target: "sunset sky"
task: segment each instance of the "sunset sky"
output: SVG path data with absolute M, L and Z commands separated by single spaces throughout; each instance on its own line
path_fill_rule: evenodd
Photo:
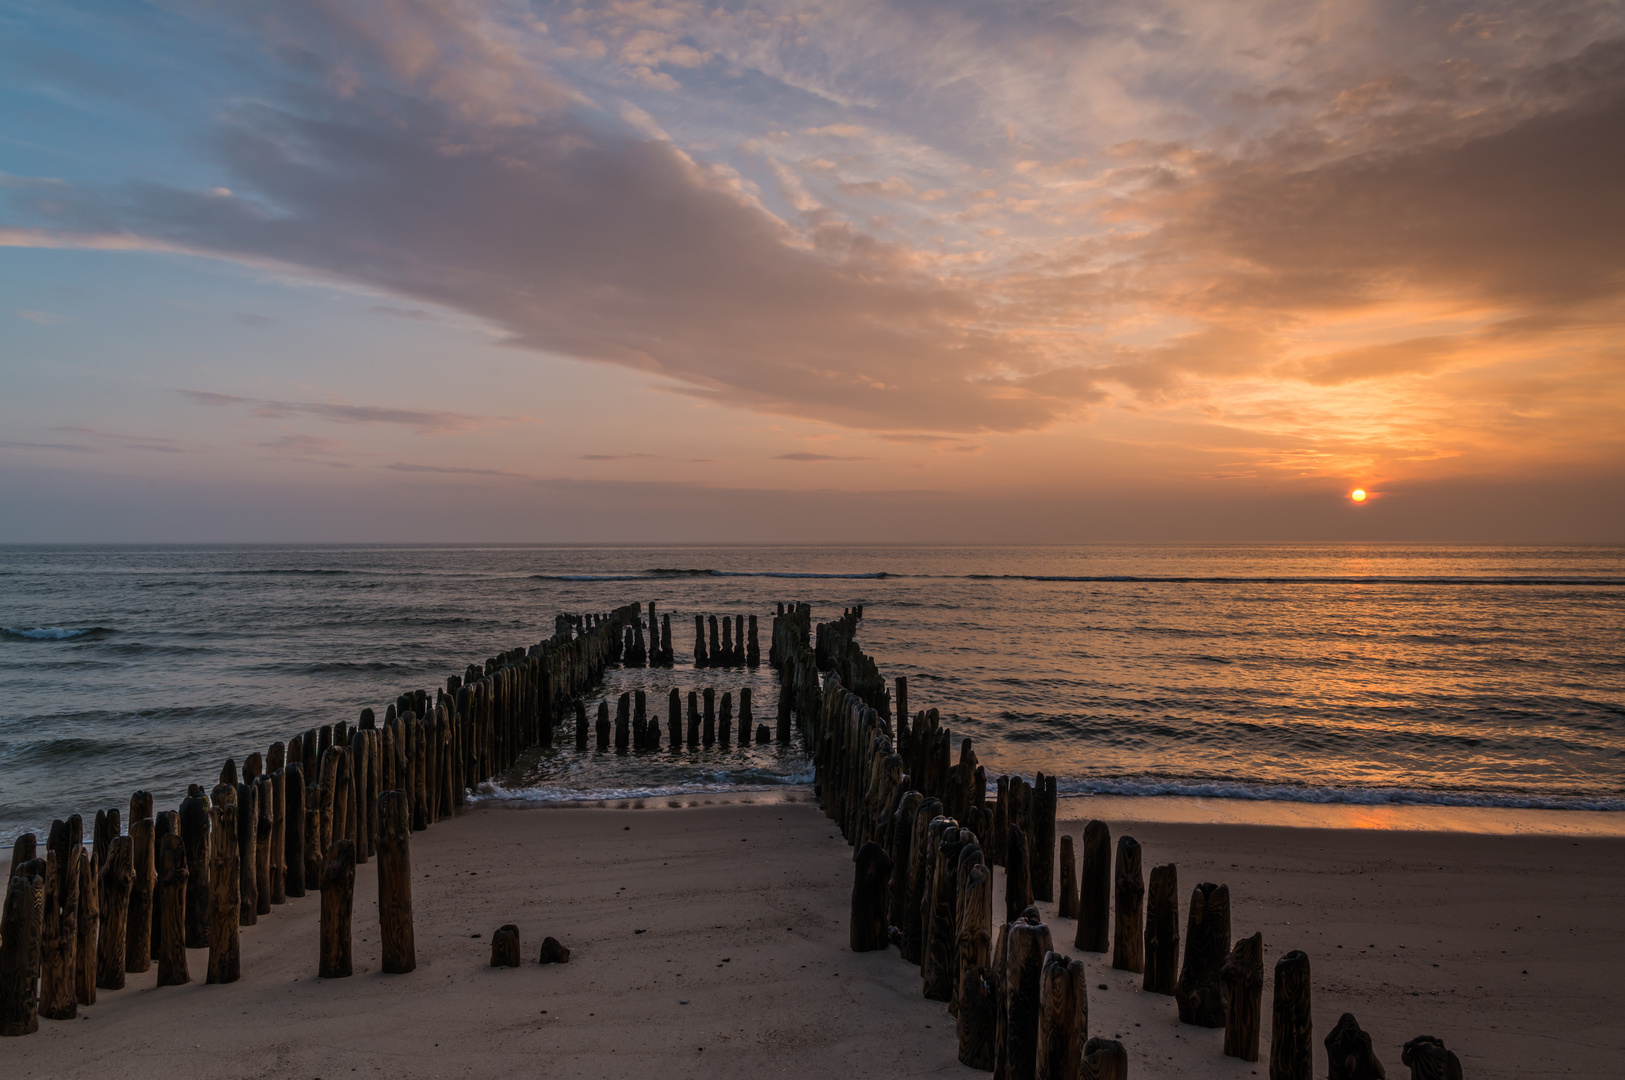
M 526 4 L 501 0 L 293 0 L 145 3 L 0 0 L 0 541 L 286 540 L 957 541 L 1208 539 L 1625 540 L 1625 8 L 1618 3 L 896 2 Z

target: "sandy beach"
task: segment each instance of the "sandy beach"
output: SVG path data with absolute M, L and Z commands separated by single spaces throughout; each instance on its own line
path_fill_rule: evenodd
M 536 809 L 486 805 L 413 838 L 418 971 L 402 977 L 378 972 L 374 863 L 358 868 L 354 926 L 356 975 L 342 981 L 316 979 L 317 900 L 294 900 L 243 931 L 243 980 L 228 986 L 202 985 L 206 951 L 189 954 L 193 985 L 155 990 L 153 974 L 134 975 L 71 1022 L 41 1021 L 39 1034 L 0 1046 L 7 1077 L 481 1077 L 974 1076 L 956 1061 L 953 1021 L 943 1005 L 922 999 L 918 971 L 895 952 L 853 954 L 846 947 L 852 852 L 814 803 L 717 801 L 683 809 Z M 1114 837 L 1130 831 L 1145 847 L 1145 866 L 1176 862 L 1183 899 L 1199 880 L 1230 885 L 1235 933 L 1265 932 L 1267 966 L 1291 947 L 1312 957 L 1316 1040 L 1346 1009 L 1357 1014 L 1392 1077 L 1406 1076 L 1398 1046 L 1418 1033 L 1438 1035 L 1461 1056 L 1468 1077 L 1611 1077 L 1625 1045 L 1616 1017 L 1625 995 L 1618 973 L 1625 937 L 1614 915 L 1625 884 L 1625 841 L 1616 838 L 1482 835 L 1110 821 Z M 1111 970 L 1106 955 L 1082 954 L 1089 966 L 1091 1034 L 1122 1038 L 1134 1077 L 1248 1077 L 1267 1074 L 1267 987 L 1264 1061 L 1253 1065 L 1221 1056 L 1222 1033 L 1178 1024 L 1173 999 L 1141 993 L 1139 976 Z M 509 921 L 520 926 L 526 964 L 517 970 L 488 968 L 491 931 Z M 538 966 L 535 954 L 548 933 L 572 948 L 568 965 Z M 1076 834 L 1092 808 L 1087 800 L 1063 800 L 1059 832 Z M 1070 950 L 1074 924 L 1044 905 L 1057 942 Z

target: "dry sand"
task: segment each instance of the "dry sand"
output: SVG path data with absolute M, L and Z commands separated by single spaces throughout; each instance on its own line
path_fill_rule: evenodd
M 953 1019 L 920 996 L 918 969 L 887 953 L 853 954 L 846 949 L 852 851 L 810 803 L 735 804 L 673 810 L 484 808 L 415 836 L 412 849 L 419 970 L 403 977 L 378 973 L 374 862 L 357 869 L 354 977 L 316 979 L 317 898 L 291 901 L 243 932 L 243 980 L 233 985 L 154 989 L 154 974 L 136 975 L 70 1022 L 42 1021 L 38 1035 L 0 1042 L 0 1076 L 65 1078 L 386 1077 L 885 1077 L 981 1075 L 956 1064 Z M 1114 837 L 1128 830 L 1143 843 L 1145 865 L 1178 864 L 1182 915 L 1191 886 L 1206 879 L 1230 885 L 1235 933 L 1265 932 L 1267 966 L 1289 948 L 1305 949 L 1313 961 L 1315 1031 L 1323 1035 L 1346 1009 L 1357 1014 L 1393 1078 L 1406 1076 L 1397 1048 L 1414 1034 L 1436 1034 L 1461 1055 L 1469 1080 L 1516 1076 L 1613 1077 L 1622 1059 L 1625 942 L 1618 915 L 1625 890 L 1625 840 L 1147 823 L 1110 820 Z M 1109 958 L 1088 953 L 1092 1034 L 1120 1037 L 1131 1053 L 1131 1077 L 1267 1077 L 1267 1059 L 1254 1065 L 1221 1057 L 1222 1032 L 1178 1025 L 1173 999 L 1140 993 L 1138 977 L 1108 969 Z M 521 927 L 525 967 L 489 969 L 490 933 L 507 921 Z M 542 967 L 534 962 L 543 935 L 557 935 L 574 951 L 569 965 Z M 1050 919 L 1057 942 L 1071 951 L 1072 920 Z M 1088 800 L 1065 800 L 1063 819 L 1090 816 Z M 201 981 L 207 953 L 191 952 L 191 973 Z

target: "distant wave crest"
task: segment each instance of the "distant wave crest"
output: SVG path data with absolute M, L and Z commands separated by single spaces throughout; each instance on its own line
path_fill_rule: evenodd
M 76 629 L 56 627 L 38 627 L 27 629 L 20 629 L 9 627 L 0 627 L 0 636 L 14 639 L 40 641 L 57 641 L 70 640 L 112 633 L 109 628 L 99 627 Z
M 1151 777 L 1145 776 L 1057 781 L 1057 791 L 1065 795 L 1174 796 L 1260 801 L 1377 806 L 1429 806 L 1564 810 L 1625 811 L 1625 797 L 1590 795 L 1550 795 L 1394 788 L 1366 788 L 1272 784 Z
M 778 571 L 736 571 L 705 569 L 676 569 L 654 568 L 634 573 L 604 574 L 553 574 L 539 573 L 530 575 L 532 580 L 550 580 L 580 582 L 604 582 L 657 580 L 684 577 L 737 577 L 811 579 L 839 579 L 843 580 L 882 579 L 897 576 L 886 572 L 823 573 Z

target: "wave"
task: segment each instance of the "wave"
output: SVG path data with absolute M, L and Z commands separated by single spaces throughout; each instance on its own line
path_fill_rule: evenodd
M 1094 574 L 1064 575 L 975 573 L 967 574 L 909 574 L 885 571 L 863 572 L 809 572 L 699 568 L 652 568 L 640 571 L 612 573 L 534 573 L 530 579 L 581 582 L 608 582 L 662 580 L 684 578 L 756 578 L 870 580 L 927 578 L 937 580 L 992 581 L 1024 581 L 1040 583 L 1274 585 L 1384 585 L 1625 587 L 1625 577 L 1606 575 L 1162 575 Z
M 1400 788 L 1365 788 L 1249 783 L 1243 782 L 1165 778 L 1141 776 L 1056 781 L 1058 793 L 1068 795 L 1106 795 L 1140 797 L 1173 796 L 1257 801 L 1374 806 L 1427 806 L 1557 810 L 1625 811 L 1625 797 L 1597 795 L 1551 795 Z
M 670 569 L 656 568 L 638 572 L 614 574 L 554 574 L 538 573 L 530 575 L 531 580 L 551 580 L 577 582 L 603 582 L 659 580 L 683 577 L 737 578 L 827 579 L 850 580 L 871 580 L 907 576 L 884 572 L 825 573 L 777 571 L 738 571 L 703 569 Z
M 470 801 L 552 803 L 572 803 L 769 792 L 792 788 L 808 788 L 813 782 L 813 773 L 810 767 L 784 775 L 762 773 L 740 780 L 717 779 L 617 787 L 588 787 L 578 788 L 552 784 L 512 787 L 487 782 L 469 796 Z
M 81 629 L 72 629 L 57 627 L 37 627 L 29 629 L 20 629 L 9 627 L 0 627 L 0 637 L 39 641 L 65 641 L 114 633 L 111 629 L 98 626 Z

